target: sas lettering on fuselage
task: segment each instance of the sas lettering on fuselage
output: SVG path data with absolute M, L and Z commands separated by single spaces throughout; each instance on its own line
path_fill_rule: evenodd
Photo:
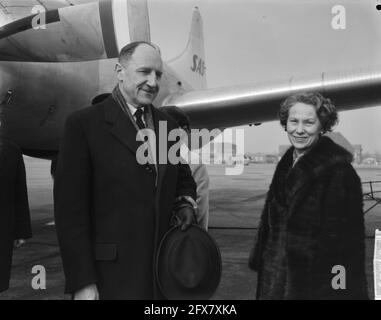
M 205 66 L 205 62 L 195 54 L 193 56 L 193 66 L 191 68 L 192 71 L 195 72 L 199 73 L 202 76 L 204 76 L 206 67 Z

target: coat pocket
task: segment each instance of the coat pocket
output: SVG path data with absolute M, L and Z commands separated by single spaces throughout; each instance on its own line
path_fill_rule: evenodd
M 95 255 L 95 259 L 98 261 L 115 261 L 117 258 L 117 244 L 109 243 L 96 243 L 94 249 Z

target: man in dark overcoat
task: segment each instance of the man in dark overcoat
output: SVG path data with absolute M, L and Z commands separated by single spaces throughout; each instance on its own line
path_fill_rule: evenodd
M 159 121 L 168 126 L 163 138 L 167 141 L 167 132 L 178 127 L 172 119 L 151 105 L 157 95 L 162 74 L 162 62 L 159 51 L 153 44 L 144 42 L 134 42 L 122 49 L 116 68 L 118 83 L 112 94 L 103 101 L 93 106 L 73 113 L 67 120 L 58 160 L 54 187 L 56 225 L 66 279 L 66 293 L 72 293 L 74 299 L 153 299 L 162 298 L 157 285 L 155 274 L 156 251 L 162 237 L 169 230 L 174 209 L 184 228 L 194 222 L 196 187 L 188 165 L 157 162 L 157 161 L 141 164 L 139 150 L 143 143 L 136 140 L 139 129 L 146 128 L 154 130 L 159 147 Z M 160 155 L 157 147 L 157 157 L 151 150 L 147 152 L 155 159 Z M 169 142 L 164 148 L 165 153 L 175 142 Z
M 25 239 L 32 237 L 30 216 L 27 192 L 25 166 L 20 148 L 10 140 L 6 138 L 3 128 L 4 122 L 0 114 L 0 292 L 7 290 L 9 287 L 12 261 L 13 247 L 18 247 L 25 243 Z

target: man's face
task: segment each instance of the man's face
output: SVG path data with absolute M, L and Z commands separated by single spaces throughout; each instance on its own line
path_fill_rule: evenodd
M 135 50 L 135 51 L 128 61 L 125 61 L 121 64 L 117 64 L 116 69 L 117 75 L 121 88 L 128 103 L 136 107 L 140 107 L 151 104 L 156 97 L 159 91 L 159 86 L 162 75 L 162 60 L 157 50 L 146 44 L 140 44 Z

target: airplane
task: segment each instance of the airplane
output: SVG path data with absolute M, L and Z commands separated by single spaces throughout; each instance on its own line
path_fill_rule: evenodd
M 151 41 L 151 33 L 147 0 L 23 0 L 21 5 L 16 6 L 5 0 L 0 0 L 0 76 L 0 102 L 9 135 L 21 148 L 25 155 L 52 160 L 56 159 L 65 120 L 68 115 L 111 92 L 115 84 L 114 66 L 120 49 L 129 42 L 140 40 Z M 276 120 L 280 102 L 289 95 L 303 91 L 318 91 L 334 100 L 339 110 L 348 110 L 381 105 L 381 68 L 321 72 L 301 77 L 292 76 L 277 81 L 208 89 L 206 79 L 207 72 L 204 45 L 203 22 L 199 8 L 194 7 L 188 41 L 185 48 L 178 56 L 165 62 L 160 94 L 155 101 L 155 106 L 175 105 L 181 108 L 189 115 L 193 128 L 225 128 Z M 37 4 L 47 12 L 32 12 Z

